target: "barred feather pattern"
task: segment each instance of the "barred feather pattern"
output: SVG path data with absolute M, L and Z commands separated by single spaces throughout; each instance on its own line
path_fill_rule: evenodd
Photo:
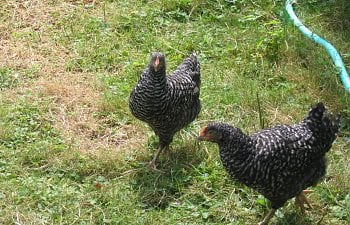
M 152 57 L 160 57 L 160 71 L 155 71 L 152 62 L 152 58 L 150 63 L 147 68 L 143 71 L 139 80 L 132 92 L 129 99 L 129 106 L 132 113 L 135 117 L 149 124 L 159 138 L 160 146 L 168 146 L 172 141 L 174 134 L 190 123 L 196 118 L 200 111 L 201 107 L 200 98 L 200 65 L 195 54 L 193 53 L 181 63 L 173 73 L 166 76 L 165 69 L 165 58 L 163 54 L 159 53 L 154 53 Z
M 221 159 L 225 168 L 232 177 L 242 183 L 250 187 L 255 189 L 271 201 L 272 207 L 276 209 L 284 205 L 287 200 L 298 195 L 305 189 L 310 186 L 314 185 L 326 174 L 326 160 L 325 155 L 329 150 L 336 137 L 339 127 L 339 121 L 325 114 L 325 106 L 319 102 L 299 124 L 289 125 L 280 125 L 267 129 L 263 130 L 251 135 L 246 135 L 239 129 L 223 123 L 215 123 L 208 125 L 207 130 L 214 130 L 214 132 L 221 134 L 221 139 L 216 141 L 219 146 Z

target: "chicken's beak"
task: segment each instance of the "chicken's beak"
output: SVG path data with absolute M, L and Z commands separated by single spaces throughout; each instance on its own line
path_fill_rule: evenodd
M 158 56 L 157 56 L 154 63 L 154 68 L 156 72 L 159 70 L 160 61 Z
M 197 139 L 199 141 L 204 141 L 205 139 L 206 138 L 202 136 L 198 136 Z

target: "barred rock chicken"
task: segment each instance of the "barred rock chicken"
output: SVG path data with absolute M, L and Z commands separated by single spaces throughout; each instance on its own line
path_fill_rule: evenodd
M 172 141 L 175 133 L 183 128 L 194 120 L 200 112 L 201 106 L 199 97 L 200 93 L 200 65 L 195 54 L 193 53 L 181 63 L 173 73 L 166 77 L 166 64 L 165 57 L 162 53 L 156 52 L 152 54 L 150 62 L 148 66 L 143 72 L 137 84 L 130 95 L 129 106 L 132 113 L 135 117 L 147 123 L 154 131 L 159 138 L 159 147 L 150 163 L 151 169 L 156 169 L 156 160 L 163 149 L 167 149 Z
M 306 198 L 303 190 L 316 184 L 326 173 L 326 162 L 325 155 L 330 149 L 338 131 L 339 127 L 338 120 L 326 114 L 323 103 L 319 103 L 310 110 L 308 115 L 300 123 L 292 125 L 278 125 L 269 129 L 265 129 L 251 135 L 244 134 L 240 129 L 223 123 L 212 123 L 202 129 L 198 138 L 200 140 L 213 142 L 218 144 L 221 159 L 226 170 L 232 178 L 258 191 L 272 202 L 272 207 L 264 219 L 260 224 L 267 224 L 274 214 L 277 209 L 283 206 L 288 199 L 296 197 L 296 202 L 303 211 L 306 204 L 311 207 Z

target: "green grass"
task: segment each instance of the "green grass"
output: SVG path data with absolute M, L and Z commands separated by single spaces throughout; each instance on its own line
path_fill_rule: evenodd
M 284 12 L 284 1 L 231 1 L 175 0 L 153 1 L 119 0 L 97 1 L 96 5 L 82 4 L 89 1 L 62 1 L 47 0 L 31 3 L 6 1 L 0 5 L 1 31 L 5 41 L 0 44 L 7 51 L 0 59 L 0 181 L 0 224 L 257 224 L 268 210 L 269 203 L 258 193 L 230 179 L 223 168 L 215 144 L 200 144 L 195 140 L 199 129 L 210 121 L 224 121 L 240 127 L 248 133 L 260 129 L 258 95 L 265 126 L 296 122 L 303 118 L 311 104 L 322 100 L 332 112 L 342 114 L 342 130 L 329 155 L 328 174 L 309 197 L 314 208 L 304 217 L 291 201 L 278 211 L 271 224 L 332 224 L 346 224 L 350 222 L 349 142 L 350 112 L 350 98 L 343 88 L 326 51 L 307 40 L 289 21 Z M 176 135 L 169 152 L 161 156 L 159 166 L 163 173 L 151 172 L 146 165 L 157 146 L 158 140 L 148 126 L 133 117 L 128 108 L 128 97 L 153 51 L 161 51 L 166 54 L 169 73 L 192 51 L 198 52 L 202 71 L 202 86 L 201 90 L 202 110 L 197 120 Z M 311 29 L 333 43 L 341 53 L 348 68 L 350 60 L 349 4 L 347 0 L 331 1 L 299 1 L 295 11 Z M 80 94 L 81 87 L 89 87 Z

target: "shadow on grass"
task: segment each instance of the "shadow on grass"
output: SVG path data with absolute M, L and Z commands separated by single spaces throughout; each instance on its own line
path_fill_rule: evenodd
M 169 151 L 161 154 L 157 164 L 157 169 L 160 171 L 154 171 L 149 168 L 147 163 L 139 166 L 140 167 L 138 171 L 134 176 L 132 181 L 132 186 L 139 194 L 140 201 L 146 209 L 163 209 L 167 207 L 170 202 L 173 202 L 181 196 L 182 192 L 192 181 L 190 174 L 194 167 L 202 162 L 206 156 L 202 151 L 198 150 L 199 146 L 196 144 L 192 146 L 186 146 L 177 149 L 170 147 Z M 152 159 L 145 159 L 146 162 Z
M 326 1 L 318 0 L 320 1 L 305 1 L 299 5 L 296 6 L 297 13 L 303 11 L 305 12 L 304 6 L 307 6 L 310 10 L 309 14 L 322 14 L 328 20 L 327 23 L 329 23 L 329 29 L 334 31 L 339 32 L 349 33 L 348 28 L 350 24 L 350 13 L 349 15 L 350 10 L 349 5 L 350 7 L 350 3 L 348 0 Z
M 349 34 L 350 18 L 350 1 L 346 0 L 337 0 L 339 1 L 334 1 L 330 5 L 328 1 L 327 7 L 322 7 L 323 11 L 325 9 L 326 13 L 324 13 L 329 19 L 330 24 L 331 26 L 330 28 L 337 32 L 341 32 L 347 36 L 348 38 Z M 348 39 L 344 39 L 344 41 L 349 41 Z

